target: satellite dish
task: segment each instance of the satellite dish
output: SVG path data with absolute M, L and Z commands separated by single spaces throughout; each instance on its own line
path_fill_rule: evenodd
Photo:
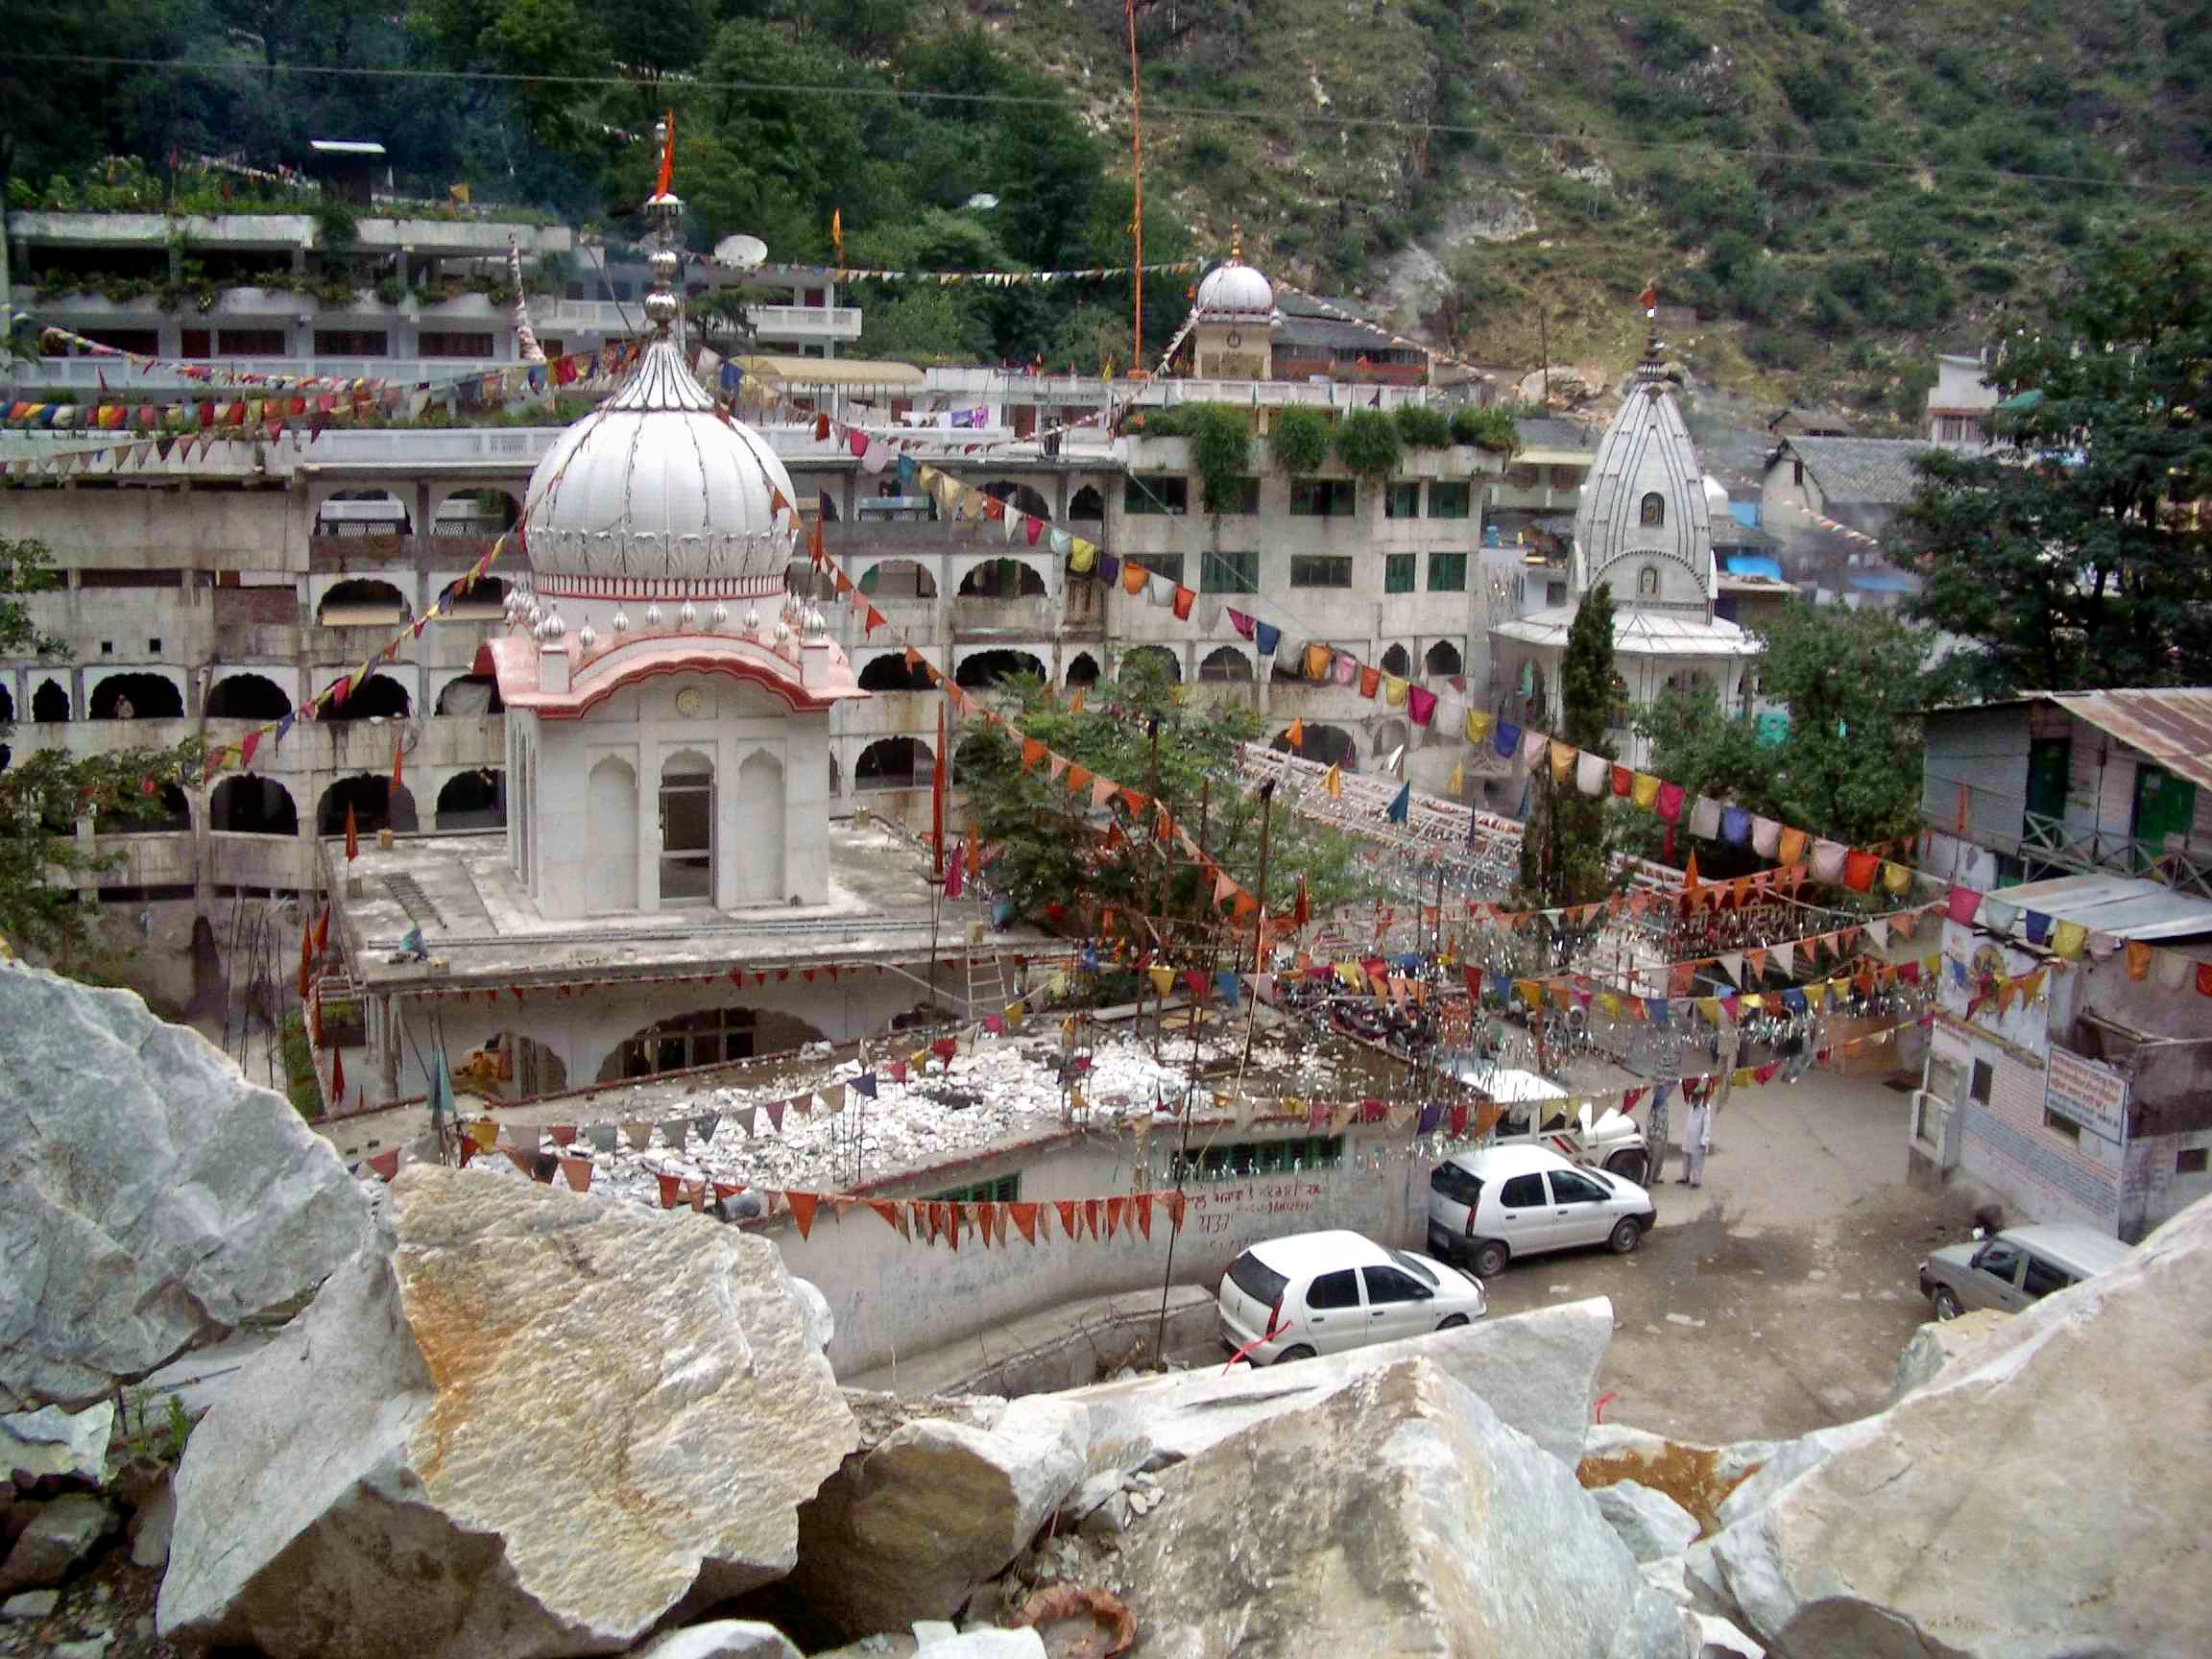
M 714 257 L 718 263 L 748 272 L 757 269 L 765 260 L 767 250 L 765 243 L 757 237 L 740 233 L 725 237 L 714 248 Z

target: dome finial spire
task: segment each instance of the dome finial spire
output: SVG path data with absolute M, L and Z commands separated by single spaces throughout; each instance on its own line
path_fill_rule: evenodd
M 1232 228 L 1232 243 L 1229 258 L 1232 263 L 1241 263 L 1241 228 L 1240 222 L 1234 222 Z
M 647 259 L 655 284 L 643 301 L 644 312 L 661 338 L 667 338 L 682 309 L 675 285 L 682 265 L 679 251 L 684 203 L 672 190 L 675 124 L 672 108 L 657 123 L 656 135 L 661 149 L 656 191 L 644 205 L 653 226 L 652 238 L 656 246 Z

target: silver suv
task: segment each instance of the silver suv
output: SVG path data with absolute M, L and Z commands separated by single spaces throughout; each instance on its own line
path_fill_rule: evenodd
M 1935 1252 L 1919 1265 L 1919 1289 L 1930 1299 L 1936 1318 L 1947 1321 L 1972 1310 L 1985 1309 L 2017 1311 L 2051 1293 L 2128 1262 L 2136 1253 L 2134 1247 L 2082 1225 L 2045 1224 L 2008 1229 L 1977 1242 L 1948 1246 Z

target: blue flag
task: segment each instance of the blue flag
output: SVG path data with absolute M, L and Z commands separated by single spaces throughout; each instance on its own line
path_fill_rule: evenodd
M 1386 815 L 1389 821 L 1399 824 L 1407 823 L 1409 815 L 1410 794 L 1409 782 L 1402 784 L 1401 790 L 1388 807 Z
M 1261 620 L 1256 623 L 1256 644 L 1261 657 L 1270 657 L 1275 655 L 1281 639 L 1281 630 Z

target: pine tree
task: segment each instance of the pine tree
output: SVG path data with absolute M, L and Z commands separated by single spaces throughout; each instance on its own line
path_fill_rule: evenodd
M 1579 905 L 1604 899 L 1608 886 L 1605 842 L 1605 796 L 1583 797 L 1573 784 L 1554 786 L 1549 764 L 1540 764 L 1532 781 L 1534 800 L 1523 845 L 1522 886 L 1534 903 L 1547 907 Z M 1583 596 L 1569 633 L 1561 668 L 1562 717 L 1553 738 L 1576 749 L 1613 756 L 1605 738 L 1619 701 L 1615 685 L 1613 634 L 1614 608 L 1609 585 L 1600 582 Z

